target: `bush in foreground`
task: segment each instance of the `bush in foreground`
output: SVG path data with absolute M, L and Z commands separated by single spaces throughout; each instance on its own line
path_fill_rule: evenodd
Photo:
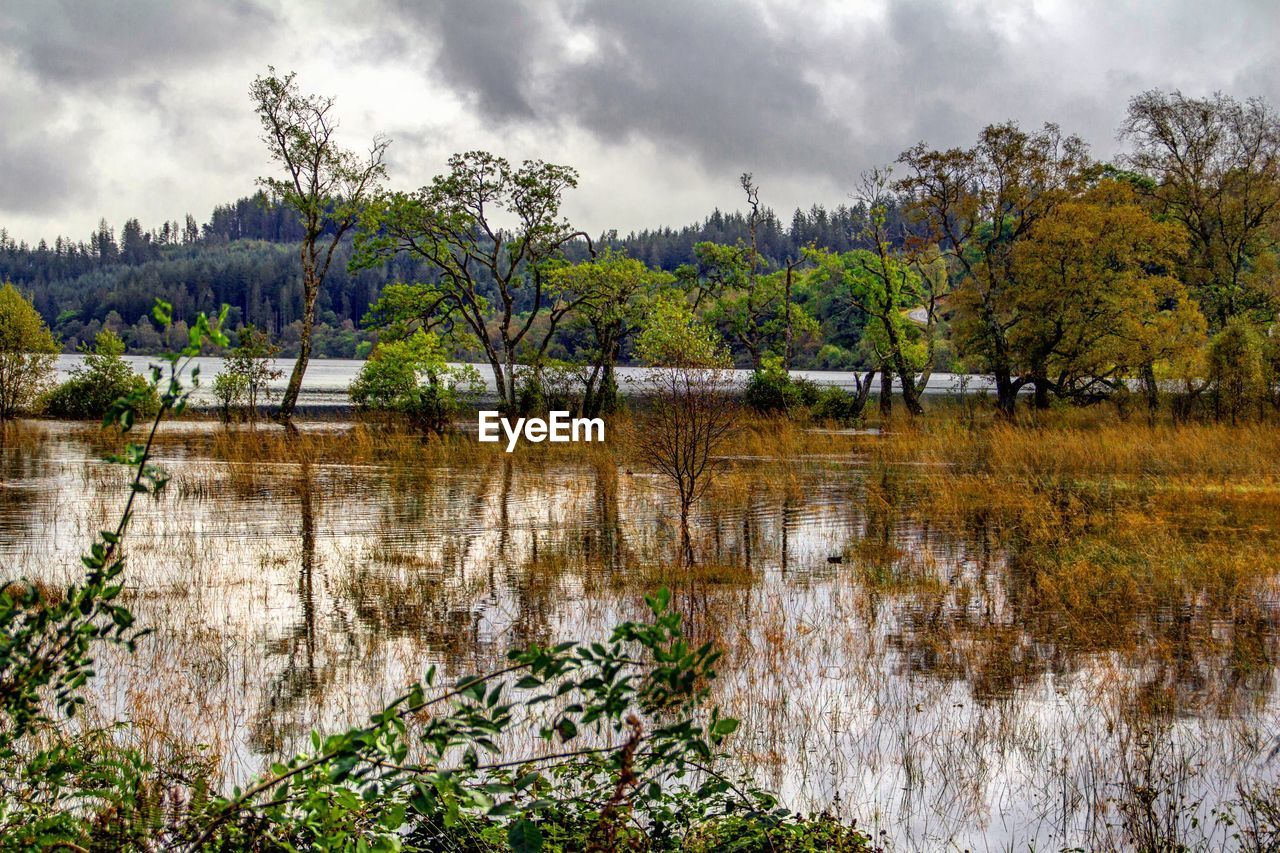
M 483 392 L 483 383 L 476 369 L 468 365 L 449 366 L 443 347 L 435 334 L 418 330 L 403 340 L 381 342 L 373 351 L 350 386 L 350 398 L 361 410 L 393 412 L 402 415 L 418 428 L 442 435 L 464 406 Z
M 111 330 L 102 330 L 98 335 L 92 348 L 82 348 L 85 363 L 72 369 L 70 378 L 53 388 L 43 397 L 41 407 L 44 413 L 53 417 L 72 419 L 100 419 L 112 406 L 115 401 L 122 398 L 137 398 L 136 406 L 139 414 L 150 415 L 158 410 L 159 400 L 144 377 L 136 373 L 123 358 L 124 342 Z
M 813 383 L 803 379 L 795 379 L 783 368 L 781 358 L 774 356 L 764 358 L 760 369 L 753 373 L 744 392 L 744 401 L 748 407 L 762 414 L 776 414 L 793 413 L 811 406 L 819 399 L 819 391 Z

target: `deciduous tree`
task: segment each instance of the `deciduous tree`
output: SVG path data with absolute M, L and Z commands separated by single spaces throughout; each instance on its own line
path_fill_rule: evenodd
M 52 378 L 58 347 L 47 326 L 30 302 L 10 283 L 6 282 L 0 289 L 0 421 L 7 421 L 29 408 L 39 394 Z
M 1221 93 L 1202 99 L 1152 89 L 1132 98 L 1121 133 L 1133 146 L 1126 161 L 1148 180 L 1134 182 L 1158 215 L 1182 223 L 1190 239 L 1190 249 L 1181 272 L 1215 329 L 1221 329 L 1232 316 L 1247 311 L 1272 320 L 1280 293 L 1280 279 L 1273 256 L 1280 233 L 1280 118 L 1265 101 L 1255 98 L 1242 102 Z
M 1203 323 L 1184 286 L 1173 275 L 1175 264 L 1185 248 L 1185 233 L 1178 223 L 1157 221 L 1139 204 L 1129 185 L 1106 179 L 1080 196 L 1062 202 L 1036 222 L 1014 248 L 1013 267 L 1020 286 L 1010 294 L 1010 315 L 1022 318 L 1008 330 L 1009 356 L 1020 379 L 1034 386 L 1036 407 L 1047 407 L 1050 394 L 1076 402 L 1089 402 L 1107 396 L 1135 378 L 1152 383 L 1156 363 L 1167 359 L 1191 337 L 1195 346 L 1202 338 Z
M 616 407 L 618 391 L 615 370 L 624 338 L 640 324 L 649 296 L 663 287 L 672 285 L 676 279 L 669 273 L 651 269 L 640 261 L 606 249 L 600 256 L 583 262 L 554 269 L 550 274 L 553 288 L 558 292 L 578 294 L 579 300 L 575 320 L 590 328 L 593 339 L 590 370 L 586 377 L 582 403 L 582 414 L 591 418 Z
M 737 405 L 728 388 L 732 360 L 715 330 L 696 318 L 682 293 L 671 291 L 655 300 L 637 340 L 636 355 L 649 368 L 643 382 L 648 393 L 647 408 L 639 419 L 634 441 L 641 458 L 668 479 L 676 493 L 679 506 L 682 556 L 688 563 L 694 559 L 688 521 L 691 508 L 711 484 L 716 468 L 716 456 L 735 432 Z
M 377 263 L 402 251 L 427 262 L 437 275 L 437 281 L 404 284 L 390 291 L 374 311 L 382 322 L 430 326 L 460 321 L 480 345 L 493 372 L 502 407 L 511 412 L 519 407 L 516 368 L 523 347 L 528 360 L 535 363 L 543 357 L 560 324 L 584 296 L 556 285 L 563 283 L 547 276 L 549 262 L 559 257 L 566 243 L 581 237 L 594 249 L 588 235 L 574 229 L 560 214 L 563 192 L 578 185 L 573 168 L 530 160 L 515 168 L 506 159 L 479 150 L 451 156 L 449 170 L 415 193 L 390 193 L 369 209 L 357 241 L 362 263 Z
M 334 138 L 338 123 L 333 113 L 334 98 L 301 93 L 293 72 L 281 77 L 270 67 L 266 76 L 258 76 L 249 89 L 272 159 L 282 167 L 285 177 L 263 177 L 259 182 L 274 199 L 297 211 L 304 232 L 299 251 L 302 269 L 303 311 L 299 353 L 282 399 L 278 418 L 289 427 L 311 353 L 317 299 L 339 243 L 355 225 L 363 207 L 385 176 L 384 156 L 390 140 L 377 135 L 365 156 L 339 146 Z
M 864 330 L 882 365 L 882 406 L 886 404 L 891 385 L 890 373 L 897 376 L 905 406 L 912 416 L 923 413 L 920 397 L 932 371 L 935 330 L 938 324 L 938 306 L 948 279 L 931 268 L 930 254 L 922 252 L 916 262 L 894 250 L 887 219 L 889 170 L 874 170 L 863 175 L 859 201 L 868 211 L 867 224 L 861 236 L 873 247 L 868 250 L 856 250 L 839 255 L 819 256 L 820 277 L 825 277 L 851 307 L 864 313 L 868 321 Z
M 1085 185 L 1092 174 L 1086 144 L 1076 136 L 1064 136 L 1056 125 L 1048 124 L 1039 132 L 1029 133 L 1010 122 L 986 127 L 973 148 L 936 151 L 921 143 L 899 156 L 908 173 L 894 187 L 907 195 L 913 216 L 928 228 L 924 242 L 939 246 L 955 273 L 955 299 L 960 315 L 956 328 L 964 351 L 979 358 L 996 384 L 998 409 L 1012 416 L 1018 392 L 1027 379 L 1017 376 L 1009 338 L 1016 326 L 1026 320 L 1015 299 L 1019 287 L 1013 249 L 1039 220 Z

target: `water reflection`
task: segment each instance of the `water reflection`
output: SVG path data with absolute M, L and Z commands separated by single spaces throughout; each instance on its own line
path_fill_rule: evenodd
M 434 664 L 453 676 L 492 666 L 516 643 L 601 635 L 618 619 L 640 616 L 642 594 L 667 583 L 694 636 L 727 648 L 717 699 L 744 722 L 737 760 L 797 807 L 834 808 L 888 834 L 906 848 L 948 844 L 984 849 L 1004 843 L 1107 846 L 1127 792 L 1163 773 L 1211 832 L 1211 811 L 1242 779 L 1275 778 L 1266 754 L 1277 737 L 1275 667 L 1280 611 L 1268 549 L 1270 528 L 1239 507 L 1228 528 L 1255 531 L 1255 538 L 1224 542 L 1201 530 L 1207 548 L 1243 547 L 1256 581 L 1222 591 L 1129 589 L 1116 576 L 1113 595 L 1092 597 L 1095 584 L 1066 585 L 1064 570 L 1049 571 L 1004 515 L 985 505 L 943 520 L 924 511 L 913 471 L 813 459 L 779 489 L 777 472 L 756 463 L 732 469 L 726 488 L 695 519 L 699 566 L 677 574 L 670 508 L 652 478 L 602 462 L 554 463 L 502 455 L 414 465 L 235 463 L 180 440 L 163 449 L 175 480 L 158 505 L 141 507 L 129 548 L 129 604 L 155 632 L 136 659 L 108 657 L 93 688 L 114 711 L 212 746 L 229 778 L 242 779 L 276 756 L 303 749 L 308 731 L 356 722 Z M 27 424 L 6 438 L 0 458 L 0 556 L 6 571 L 64 583 L 90 533 L 112 518 L 124 497 L 121 472 L 93 461 L 105 447 L 91 429 Z

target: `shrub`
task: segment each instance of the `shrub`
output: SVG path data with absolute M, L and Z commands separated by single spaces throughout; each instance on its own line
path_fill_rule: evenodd
M 543 413 L 555 410 L 580 413 L 590 373 L 589 367 L 548 358 L 540 364 L 522 367 L 519 372 L 518 411 L 523 414 Z
M 220 417 L 224 423 L 230 423 L 238 409 L 239 410 L 246 395 L 248 384 L 247 378 L 240 374 L 223 370 L 215 377 L 211 387 L 213 395 L 217 404 Z
M 271 398 L 270 382 L 283 376 L 283 371 L 272 366 L 272 360 L 280 351 L 280 347 L 272 342 L 266 332 L 250 324 L 242 327 L 237 334 L 237 346 L 229 351 L 224 358 L 223 367 L 212 386 L 224 422 L 229 422 L 237 411 L 243 412 L 251 422 L 256 420 L 260 402 L 269 402 Z
M 782 366 L 782 360 L 778 357 L 767 357 L 762 360 L 761 368 L 752 375 L 744 392 L 744 401 L 752 409 L 763 414 L 790 413 L 814 405 L 820 397 L 820 392 L 816 385 L 808 380 L 792 378 Z
M 1243 317 L 1234 317 L 1211 339 L 1208 356 L 1209 377 L 1212 385 L 1215 414 L 1218 418 L 1229 417 L 1233 424 L 1252 408 L 1256 408 L 1268 395 L 1264 357 L 1265 340 L 1253 324 Z
M 863 403 L 859 397 L 837 386 L 829 386 L 820 390 L 811 408 L 811 416 L 818 420 L 850 423 L 860 419 Z
M 435 334 L 418 330 L 406 339 L 379 343 L 348 390 L 352 401 L 363 410 L 394 412 L 404 416 L 420 428 L 442 435 L 466 404 L 482 393 L 484 385 L 477 371 L 469 365 L 451 366 L 447 363 L 442 345 Z
M 870 837 L 825 812 L 805 817 L 795 817 L 783 820 L 762 820 L 756 815 L 733 815 L 712 820 L 696 828 L 683 841 L 680 849 L 686 853 L 718 853 L 722 851 L 769 851 L 773 853 L 816 853 L 821 850 L 836 853 L 850 853 L 873 850 Z
M 860 361 L 857 353 L 834 344 L 826 343 L 821 346 L 815 356 L 815 365 L 818 369 L 827 370 L 856 370 Z
M 83 364 L 73 369 L 69 379 L 55 387 L 42 398 L 43 412 L 54 417 L 74 419 L 100 419 L 117 399 L 146 391 L 149 387 L 147 380 L 135 372 L 123 358 L 124 343 L 114 332 L 104 329 L 98 333 L 93 348 L 81 347 L 85 357 Z M 155 394 L 143 395 L 137 406 L 139 413 L 150 416 L 158 409 L 159 401 Z
M 10 419 L 31 407 L 52 376 L 58 347 L 47 326 L 29 301 L 7 281 L 0 289 L 0 421 Z

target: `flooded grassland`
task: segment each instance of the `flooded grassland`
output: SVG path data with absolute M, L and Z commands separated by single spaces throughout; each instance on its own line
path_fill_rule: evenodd
M 98 714 L 132 719 L 152 754 L 191 750 L 225 779 L 243 780 L 276 757 L 303 750 L 309 730 L 344 727 L 391 699 L 433 663 L 456 676 L 493 667 L 514 644 L 603 635 L 618 619 L 639 616 L 644 593 L 669 585 L 693 635 L 726 648 L 714 698 L 742 723 L 733 760 L 795 807 L 830 810 L 881 831 L 897 849 L 1049 849 L 1181 842 L 1217 846 L 1247 841 L 1280 768 L 1275 666 L 1280 632 L 1280 434 L 1262 427 L 1149 428 L 1128 423 L 975 428 L 942 419 L 883 435 L 808 434 L 793 426 L 759 426 L 742 439 L 695 520 L 697 566 L 677 569 L 672 502 L 658 479 L 631 463 L 622 447 L 527 448 L 511 455 L 461 439 L 445 445 L 351 424 L 319 424 L 291 445 L 271 430 L 232 432 L 197 422 L 165 424 L 158 456 L 174 477 L 162 499 L 139 510 L 128 544 L 128 604 L 152 633 L 134 657 L 105 653 L 93 684 Z M 0 460 L 0 567 L 55 589 L 75 577 L 85 543 L 120 512 L 127 471 L 98 461 L 114 442 L 89 426 L 29 422 L 7 432 Z

